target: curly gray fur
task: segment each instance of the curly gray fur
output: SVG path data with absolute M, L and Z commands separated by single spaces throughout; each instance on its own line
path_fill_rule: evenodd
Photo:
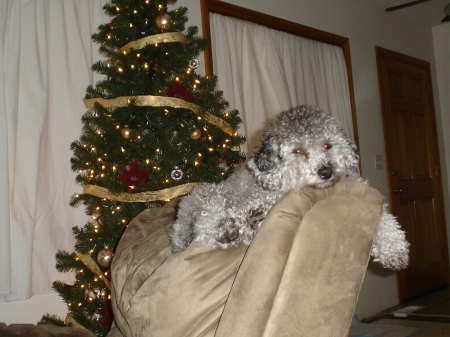
M 261 145 L 245 167 L 238 171 L 222 182 L 197 188 L 192 193 L 181 200 L 177 218 L 170 233 L 173 253 L 183 251 L 194 239 L 204 245 L 214 248 L 228 248 L 242 243 L 250 244 L 261 223 L 274 204 L 290 190 L 301 192 L 310 187 L 320 189 L 329 187 L 346 178 L 362 181 L 359 172 L 359 153 L 354 143 L 345 135 L 337 121 L 318 107 L 299 106 L 284 112 L 280 113 L 277 120 L 266 128 L 261 139 Z M 384 211 L 372 249 L 372 256 L 385 267 L 393 269 L 402 269 L 408 265 L 408 242 L 394 217 Z

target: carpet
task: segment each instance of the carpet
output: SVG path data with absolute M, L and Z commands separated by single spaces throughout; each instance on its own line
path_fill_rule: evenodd
M 408 337 L 416 335 L 427 328 L 427 326 L 420 326 L 397 324 L 389 322 L 390 323 L 381 323 L 377 322 L 369 323 L 363 323 L 358 320 L 357 317 L 354 317 L 349 333 L 349 337 L 386 337 L 384 336 L 393 337 Z

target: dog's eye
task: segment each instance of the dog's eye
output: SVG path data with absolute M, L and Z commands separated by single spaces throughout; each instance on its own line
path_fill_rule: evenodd
M 333 146 L 329 144 L 325 144 L 324 147 L 325 150 L 330 150 L 332 147 Z
M 294 149 L 293 152 L 294 154 L 298 154 L 302 155 L 306 157 L 308 157 L 308 155 L 304 150 L 298 149 Z

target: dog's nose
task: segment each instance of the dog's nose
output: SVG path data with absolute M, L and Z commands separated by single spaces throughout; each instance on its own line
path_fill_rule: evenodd
M 327 166 L 324 166 L 318 169 L 318 173 L 319 177 L 325 180 L 327 180 L 331 178 L 333 174 L 333 170 L 331 167 Z

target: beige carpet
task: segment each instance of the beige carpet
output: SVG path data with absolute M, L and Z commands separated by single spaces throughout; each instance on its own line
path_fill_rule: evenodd
M 349 337 L 413 337 L 450 337 L 450 323 L 424 321 L 420 321 L 400 319 L 390 319 L 382 318 L 382 319 L 369 323 L 362 323 L 354 321 L 350 330 Z

